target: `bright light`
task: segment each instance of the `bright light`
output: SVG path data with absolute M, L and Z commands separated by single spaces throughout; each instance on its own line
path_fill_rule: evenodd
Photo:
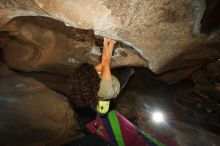
M 164 122 L 164 116 L 162 112 L 158 111 L 152 113 L 152 118 L 155 123 L 160 123 Z

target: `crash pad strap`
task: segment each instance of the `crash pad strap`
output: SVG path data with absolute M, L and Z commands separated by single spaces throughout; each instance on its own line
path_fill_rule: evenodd
M 167 146 L 163 144 L 150 135 L 140 130 L 139 129 L 139 134 L 144 136 L 142 137 L 143 139 L 145 138 L 143 138 L 145 135 L 146 138 L 150 140 L 153 144 L 153 145 L 158 146 Z M 147 139 L 147 141 L 148 141 L 148 140 Z
M 110 122 L 114 135 L 118 144 L 118 146 L 125 146 L 123 138 L 121 131 L 119 122 L 117 118 L 117 115 L 115 111 L 111 111 L 108 115 L 108 118 Z

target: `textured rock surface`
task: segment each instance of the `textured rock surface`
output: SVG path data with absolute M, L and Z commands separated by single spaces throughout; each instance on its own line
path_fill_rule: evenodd
M 134 1 L 130 0 L 109 0 L 99 1 L 93 0 L 89 1 L 85 0 L 80 1 L 58 0 L 48 1 L 50 0 L 22 1 L 11 0 L 7 1 L 4 0 L 0 2 L 1 6 L 0 8 L 1 26 L 7 22 L 12 18 L 17 16 L 32 15 L 36 16 L 37 15 L 45 16 L 60 20 L 71 26 L 78 28 L 95 30 L 95 33 L 100 35 L 105 36 L 119 40 L 135 48 L 136 52 L 145 59 L 150 69 L 154 72 L 159 73 L 175 69 L 194 66 L 215 59 L 219 57 L 219 38 L 218 31 L 212 31 L 220 25 L 210 25 L 215 27 L 209 31 L 202 30 L 207 33 L 205 34 L 200 33 L 201 27 L 201 21 L 205 12 L 206 8 L 205 0 L 171 0 L 147 0 L 149 1 L 138 0 Z M 212 8 L 216 10 L 219 4 L 218 1 L 214 1 L 212 7 L 209 7 L 202 24 L 209 27 L 208 18 L 212 13 Z M 218 18 L 218 13 L 215 13 L 214 18 Z M 204 52 L 201 54 L 197 52 Z M 208 27 L 202 27 L 205 29 Z
M 65 27 L 64 23 L 43 17 L 20 17 L 10 22 L 4 29 L 5 31 L 1 33 L 0 40 L 1 45 L 2 49 L 2 54 L 4 62 L 6 63 L 8 67 L 25 71 L 43 71 L 53 73 L 65 74 L 71 72 L 77 66 L 81 63 L 85 62 L 89 62 L 93 64 L 97 64 L 101 55 L 102 43 L 102 38 L 94 36 L 93 31 L 91 30 L 84 30 Z M 135 66 L 145 66 L 146 64 L 145 60 L 140 57 L 133 49 L 127 46 L 119 44 L 116 48 L 113 55 L 112 60 L 112 67 L 117 66 L 122 66 L 126 65 Z
M 54 143 L 50 145 L 58 145 L 71 139 L 79 137 L 80 135 L 78 124 L 75 120 L 74 113 L 70 107 L 68 102 L 66 98 L 60 94 L 50 90 L 45 86 L 41 83 L 33 79 L 29 78 L 22 77 L 17 75 L 13 72 L 8 70 L 7 68 L 0 65 L 0 114 L 1 118 L 0 123 L 0 145 L 4 146 L 8 145 L 12 146 L 13 145 L 23 146 L 42 145 Z

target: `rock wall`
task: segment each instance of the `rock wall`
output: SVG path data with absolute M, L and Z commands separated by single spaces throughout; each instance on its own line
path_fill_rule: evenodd
M 0 107 L 0 118 L 1 116 L 0 125 L 0 145 L 9 146 L 15 145 L 22 146 L 41 146 L 46 144 L 50 145 L 59 145 L 70 140 L 75 139 L 82 136 L 77 122 L 74 117 L 74 112 L 71 108 L 67 99 L 67 98 L 56 92 L 49 89 L 43 84 L 31 78 L 22 77 L 11 71 L 1 64 L 0 65 Z
M 85 30 L 67 27 L 61 22 L 57 21 L 53 19 L 49 19 L 45 17 L 20 17 L 14 19 L 4 27 L 5 32 L 0 32 L 0 45 L 2 48 L 1 50 L 4 62 L 11 68 L 26 71 L 43 71 L 52 73 L 63 74 L 67 74 L 73 71 L 75 67 L 84 62 L 88 62 L 92 64 L 98 64 L 101 56 L 102 48 L 102 38 L 94 35 L 94 32 L 91 30 Z M 115 50 L 112 59 L 112 67 L 121 66 L 146 66 L 145 60 L 136 53 L 134 49 L 119 42 Z
M 154 73 L 161 73 L 167 71 L 204 64 L 205 63 L 219 58 L 219 35 L 217 21 L 213 26 L 216 31 L 204 31 L 205 27 L 202 31 L 206 33 L 201 33 L 201 25 L 207 25 L 207 17 L 219 18 L 217 11 L 213 11 L 215 15 L 211 15 L 212 8 L 209 8 L 206 12 L 206 3 L 210 5 L 209 1 L 201 0 L 164 0 L 147 0 L 149 1 L 138 0 L 134 1 L 130 0 L 108 0 L 100 1 L 94 0 L 90 1 L 84 0 L 80 1 L 58 0 L 48 1 L 50 0 L 34 0 L 22 1 L 11 0 L 9 1 L 1 1 L 0 9 L 1 27 L 15 17 L 22 16 L 45 16 L 62 21 L 68 26 L 84 29 L 91 29 L 95 31 L 95 34 L 112 38 L 122 42 L 134 48 L 139 57 L 146 62 L 141 64 L 141 65 L 149 67 Z M 219 8 L 219 2 L 211 3 L 215 6 L 213 9 Z M 124 66 L 120 62 L 117 66 Z M 43 36 L 46 37 L 53 37 L 51 36 Z M 204 13 L 205 15 L 203 20 Z

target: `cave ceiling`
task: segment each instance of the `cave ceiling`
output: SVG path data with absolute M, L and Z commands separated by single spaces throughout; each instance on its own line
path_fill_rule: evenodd
M 114 52 L 113 57 L 112 67 L 125 66 L 142 66 L 147 67 L 152 71 L 157 74 L 186 68 L 193 69 L 219 58 L 220 54 L 220 45 L 219 24 L 220 16 L 218 11 L 219 1 L 214 0 L 211 4 L 209 0 L 150 0 L 146 1 L 142 0 L 101 0 L 103 1 L 91 0 L 72 1 L 66 0 L 28 0 L 24 1 L 14 0 L 0 0 L 0 46 L 2 49 L 2 58 L 10 68 L 19 69 L 25 71 L 43 71 L 61 73 L 68 73 L 68 70 L 83 62 L 88 62 L 94 64 L 98 63 L 101 53 L 102 37 L 108 37 L 116 40 L 119 42 Z

